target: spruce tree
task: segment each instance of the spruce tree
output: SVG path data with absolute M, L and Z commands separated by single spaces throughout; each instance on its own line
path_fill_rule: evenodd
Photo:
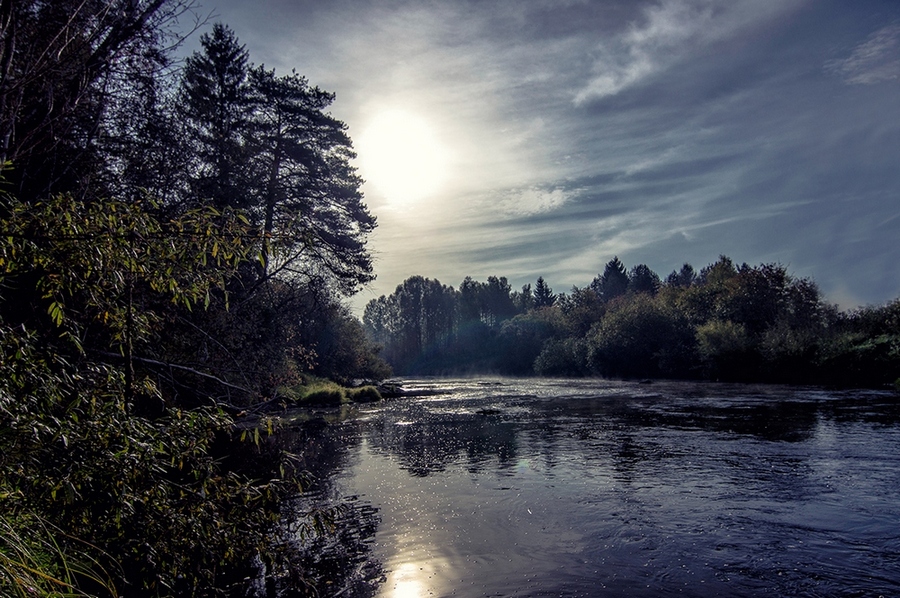
M 590 285 L 592 290 L 604 301 L 608 301 L 624 294 L 628 288 L 629 281 L 625 266 L 616 256 L 606 264 L 603 274 L 595 278 Z
M 629 291 L 636 293 L 645 293 L 655 295 L 661 285 L 661 281 L 658 275 L 654 272 L 645 264 L 640 264 L 633 267 L 629 276 Z
M 202 49 L 187 59 L 183 74 L 180 98 L 180 108 L 195 155 L 192 174 L 194 202 L 209 203 L 218 208 L 227 207 L 247 208 L 250 198 L 247 192 L 249 169 L 246 141 L 250 118 L 251 102 L 248 80 L 248 54 L 244 46 L 240 45 L 233 31 L 225 25 L 217 23 L 210 34 L 204 34 L 200 40 Z
M 536 308 L 549 307 L 555 303 L 556 297 L 552 290 L 546 283 L 542 277 L 538 277 L 535 288 L 533 293 L 534 297 L 534 304 Z

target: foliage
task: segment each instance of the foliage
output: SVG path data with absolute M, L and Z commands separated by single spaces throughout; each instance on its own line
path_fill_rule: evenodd
M 675 377 L 684 376 L 690 363 L 693 350 L 693 338 L 685 318 L 677 311 L 645 294 L 638 294 L 629 300 L 617 302 L 602 320 L 593 327 L 586 338 L 589 345 L 588 359 L 591 366 L 596 372 L 604 375 L 640 377 L 662 376 Z
M 442 313 L 459 315 L 446 320 L 441 334 L 452 340 L 441 351 L 426 353 L 419 344 L 403 342 L 413 327 L 424 320 L 405 310 L 398 297 L 408 283 L 429 280 L 414 276 L 393 295 L 369 302 L 364 320 L 367 332 L 385 347 L 384 356 L 401 373 L 458 373 L 491 372 L 521 375 L 579 376 L 595 374 L 607 376 L 701 378 L 733 380 L 875 386 L 890 386 L 900 375 L 900 300 L 843 314 L 824 302 L 813 280 L 792 277 L 781 264 L 737 265 L 725 255 L 696 273 L 690 263 L 671 273 L 664 282 L 644 264 L 633 267 L 628 275 L 624 264 L 615 257 L 589 286 L 556 296 L 552 305 L 538 305 L 537 296 L 551 291 L 541 277 L 534 293 L 527 284 L 521 293 L 511 293 L 503 278 L 491 277 L 486 284 L 464 278 L 459 291 L 447 290 Z
M 557 297 L 546 283 L 543 277 L 538 277 L 533 294 L 533 306 L 538 308 L 545 307 L 550 307 L 554 305 Z
M 10 187 L 25 201 L 67 191 L 80 198 L 90 189 L 107 191 L 115 176 L 104 153 L 101 132 L 109 122 L 112 112 L 127 104 L 128 91 L 136 91 L 131 97 L 137 97 L 152 89 L 150 82 L 162 72 L 169 63 L 164 48 L 178 44 L 179 21 L 190 13 L 193 2 L 188 0 L 17 0 L 3 3 L 0 13 L 0 59 L 3 75 L 0 79 L 0 162 L 12 161 L 17 167 L 10 175 Z
M 267 481 L 254 482 L 234 471 L 222 470 L 213 453 L 213 444 L 220 442 L 233 421 L 225 415 L 209 410 L 186 412 L 170 408 L 162 417 L 151 420 L 131 414 L 125 399 L 125 378 L 117 368 L 88 361 L 75 364 L 37 346 L 37 336 L 20 328 L 3 330 L 2 379 L 0 383 L 0 415 L 4 432 L 0 439 L 0 468 L 4 493 L 17 499 L 2 502 L 2 519 L 15 526 L 5 538 L 7 544 L 38 520 L 66 530 L 66 534 L 54 537 L 57 554 L 41 570 L 45 575 L 69 562 L 85 562 L 85 552 L 98 561 L 85 573 L 75 573 L 77 588 L 91 588 L 104 569 L 130 587 L 128 595 L 185 594 L 241 582 L 250 561 L 255 555 L 276 558 L 265 546 L 281 494 L 288 488 L 275 467 Z M 152 395 L 156 390 L 147 380 L 139 392 Z
M 694 269 L 689 263 L 685 263 L 678 271 L 674 270 L 666 277 L 666 285 L 673 287 L 679 287 L 684 288 L 692 286 L 697 280 L 697 276 Z
M 454 343 L 458 319 L 457 294 L 455 290 L 442 284 L 436 280 L 415 276 L 406 280 L 388 297 L 383 296 L 370 302 L 366 307 L 363 319 L 367 331 L 376 342 L 384 346 L 384 355 L 397 372 L 407 371 L 415 362 L 443 352 Z
M 219 209 L 229 206 L 249 209 L 247 161 L 248 155 L 243 139 L 248 132 L 251 107 L 250 88 L 247 78 L 248 54 L 245 48 L 239 44 L 233 30 L 218 22 L 209 33 L 200 37 L 201 50 L 188 57 L 183 71 L 180 100 L 177 105 L 192 142 L 192 155 L 196 174 L 193 181 L 192 196 L 203 201 L 209 201 Z
M 541 376 L 562 377 L 578 377 L 587 375 L 590 371 L 588 364 L 588 347 L 585 341 L 578 338 L 569 337 L 558 339 L 550 339 L 545 342 L 540 353 L 535 359 L 533 366 L 535 373 Z
M 180 19 L 192 16 L 193 0 L 24 0 L 0 4 L 0 158 L 6 177 L 0 202 L 0 593 L 7 595 L 242 595 L 249 579 L 301 578 L 293 541 L 276 526 L 285 493 L 299 490 L 290 457 L 267 442 L 268 425 L 243 424 L 239 434 L 233 415 L 308 371 L 377 377 L 387 370 L 341 301 L 373 277 L 365 240 L 376 224 L 363 203 L 346 126 L 323 111 L 334 99 L 294 73 L 284 78 L 253 65 L 229 28 L 217 25 L 186 64 L 183 80 L 170 66 L 169 53 L 179 42 Z M 359 390 L 359 399 L 373 399 L 372 390 Z
M 628 288 L 629 280 L 624 264 L 616 256 L 605 265 L 604 272 L 592 281 L 590 287 L 599 297 L 605 301 L 610 301 L 624 294 Z
M 90 595 L 78 588 L 87 581 L 92 587 L 91 595 L 101 595 L 117 596 L 115 583 L 98 558 L 111 563 L 110 558 L 90 545 L 82 545 L 68 534 L 37 516 L 15 509 L 7 507 L 4 514 L 8 519 L 0 519 L 0 590 L 5 596 L 16 597 L 36 596 L 45 597 L 70 596 L 77 597 Z M 1 497 L 7 501 L 13 501 L 20 497 L 6 491 Z
M 338 405 L 349 402 L 365 403 L 381 401 L 382 396 L 376 387 L 371 385 L 347 388 L 339 385 L 333 381 L 311 377 L 300 384 L 288 387 L 281 387 L 278 393 L 294 402 L 319 405 Z
M 364 205 L 359 188 L 362 182 L 349 162 L 355 157 L 345 124 L 324 112 L 335 96 L 312 86 L 296 72 L 281 77 L 261 66 L 249 65 L 247 52 L 227 25 L 215 24 L 211 34 L 201 36 L 201 49 L 188 58 L 181 81 L 179 110 L 185 122 L 188 143 L 192 150 L 192 167 L 181 176 L 186 177 L 191 193 L 178 203 L 191 206 L 210 202 L 219 209 L 228 206 L 245 210 L 253 222 L 263 228 L 262 265 L 266 275 L 288 275 L 309 281 L 324 277 L 339 291 L 348 295 L 373 279 L 371 259 L 366 249 L 366 236 L 374 229 L 375 220 Z
M 661 281 L 658 275 L 654 272 L 646 264 L 639 264 L 630 270 L 628 288 L 631 293 L 641 293 L 656 294 L 661 285 Z
M 751 340 L 744 325 L 728 320 L 711 320 L 696 327 L 696 336 L 699 355 L 707 376 L 713 379 L 738 379 L 746 375 L 749 370 L 748 361 L 753 359 L 752 351 L 753 347 Z
M 560 336 L 564 328 L 564 323 L 560 312 L 546 305 L 543 309 L 538 308 L 505 321 L 502 325 L 498 338 L 499 349 L 498 368 L 501 373 L 510 374 L 532 374 L 535 360 L 541 353 L 546 342 L 550 339 Z
M 227 217 L 210 208 L 186 213 L 178 220 L 161 223 L 139 205 L 110 202 L 84 204 L 63 196 L 28 206 L 8 197 L 0 253 L 4 306 L 0 369 L 0 470 L 4 494 L 18 499 L 2 503 L 2 519 L 12 526 L 3 540 L 10 545 L 38 520 L 67 531 L 56 539 L 55 553 L 38 544 L 30 552 L 46 559 L 38 574 L 51 577 L 68 563 L 86 563 L 84 546 L 97 547 L 96 571 L 114 571 L 120 583 L 131 584 L 129 594 L 192 594 L 242 581 L 253 558 L 276 559 L 269 538 L 281 496 L 291 485 L 282 479 L 277 463 L 256 483 L 237 471 L 222 468 L 215 456 L 216 447 L 227 439 L 233 420 L 217 410 L 168 407 L 152 377 L 135 377 L 133 348 L 143 347 L 163 315 L 147 308 L 168 296 L 168 302 L 186 306 L 200 305 L 213 289 L 222 288 L 246 254 L 246 223 L 238 217 Z M 29 284 L 41 301 L 22 313 L 7 294 L 24 291 Z M 87 569 L 74 573 L 73 594 L 103 578 Z M 155 416 L 147 419 L 148 405 L 155 405 Z

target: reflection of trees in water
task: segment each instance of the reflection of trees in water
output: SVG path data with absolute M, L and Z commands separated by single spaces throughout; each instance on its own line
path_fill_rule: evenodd
M 651 428 L 697 430 L 754 436 L 767 441 L 800 441 L 808 439 L 814 431 L 818 421 L 821 405 L 815 402 L 795 402 L 775 399 L 770 403 L 739 404 L 725 405 L 691 400 L 689 404 L 661 395 L 639 397 L 625 396 L 610 396 L 592 399 L 566 400 L 567 411 L 575 415 L 600 421 L 605 428 L 612 426 L 621 428 L 644 429 Z M 582 430 L 582 434 L 592 435 L 590 430 Z
M 487 472 L 514 476 L 520 459 L 539 456 L 548 471 L 563 461 L 593 475 L 605 471 L 623 484 L 616 491 L 651 493 L 662 487 L 689 492 L 691 483 L 703 481 L 709 498 L 747 490 L 753 495 L 792 500 L 821 491 L 804 442 L 811 440 L 822 422 L 900 425 L 900 402 L 888 394 L 842 394 L 732 385 L 659 385 L 598 397 L 585 396 L 540 400 L 524 397 L 486 397 L 435 407 L 433 402 L 401 401 L 376 406 L 368 420 L 332 425 L 310 423 L 287 430 L 278 437 L 285 449 L 300 456 L 317 481 L 310 490 L 285 508 L 292 509 L 298 522 L 309 508 L 343 506 L 337 517 L 337 534 L 303 541 L 305 570 L 322 595 L 372 597 L 384 579 L 383 565 L 371 557 L 371 546 L 381 519 L 377 509 L 355 497 L 340 497 L 333 480 L 334 474 L 350 469 L 363 435 L 374 452 L 394 456 L 411 477 L 425 477 L 457 463 L 472 473 Z M 293 585 L 291 592 L 302 596 L 302 585 Z M 753 441 L 731 443 L 749 436 Z
M 496 458 L 501 469 L 514 466 L 518 457 L 517 431 L 514 423 L 504 421 L 496 415 L 456 414 L 445 418 L 431 417 L 425 421 L 401 425 L 391 422 L 384 422 L 380 427 L 371 429 L 369 439 L 373 448 L 378 451 L 399 456 L 403 467 L 415 476 L 423 477 L 435 472 L 443 471 L 448 464 L 464 459 L 471 473 L 483 470 L 491 458 Z
M 372 557 L 371 549 L 380 521 L 378 509 L 356 497 L 344 497 L 337 507 L 332 529 L 324 533 L 309 534 L 307 529 L 299 529 L 296 523 L 288 528 L 293 539 L 299 538 L 299 557 L 303 565 L 304 580 L 292 580 L 272 594 L 280 597 L 295 596 L 325 596 L 338 595 L 353 598 L 368 598 L 374 595 L 385 579 L 385 571 L 382 563 Z M 293 519 L 298 522 L 309 508 L 335 508 L 334 502 L 323 501 L 317 496 L 310 500 L 301 497 L 284 508 L 289 512 L 299 516 Z
M 267 597 L 312 596 L 339 595 L 350 598 L 368 598 L 374 595 L 385 578 L 383 565 L 371 556 L 371 547 L 380 522 L 378 509 L 354 496 L 342 497 L 335 484 L 335 474 L 348 469 L 351 451 L 360 445 L 361 436 L 357 425 L 329 425 L 319 418 L 293 425 L 277 432 L 277 442 L 282 449 L 297 456 L 299 467 L 307 473 L 309 486 L 298 496 L 282 505 L 285 526 L 282 530 L 285 541 L 291 544 L 303 566 L 304 579 L 279 579 L 264 590 Z M 316 514 L 325 518 L 325 532 L 315 530 Z
M 679 413 L 666 414 L 665 419 L 661 424 L 673 427 L 695 428 L 706 431 L 728 433 L 753 436 L 763 440 L 778 442 L 798 442 L 808 440 L 812 435 L 818 423 L 819 407 L 813 403 L 798 403 L 780 402 L 775 404 L 729 407 L 716 407 L 694 406 L 685 409 Z

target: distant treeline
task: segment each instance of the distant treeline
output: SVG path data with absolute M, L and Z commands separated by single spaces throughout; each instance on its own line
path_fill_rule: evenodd
M 696 271 L 689 263 L 662 279 L 643 263 L 628 270 L 616 256 L 589 285 L 556 295 L 543 278 L 514 292 L 506 278 L 490 277 L 483 283 L 467 277 L 457 289 L 417 275 L 406 280 L 391 294 L 368 302 L 363 320 L 369 336 L 384 347 L 382 354 L 398 374 L 500 373 L 509 375 L 592 376 L 647 378 L 655 377 L 790 383 L 816 383 L 846 386 L 884 386 L 900 379 L 900 299 L 883 306 L 843 312 L 826 302 L 813 280 L 791 276 L 781 264 L 738 265 L 723 255 L 716 262 Z

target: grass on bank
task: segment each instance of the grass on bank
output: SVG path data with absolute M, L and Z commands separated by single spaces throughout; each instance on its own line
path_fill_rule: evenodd
M 382 396 L 375 386 L 367 386 L 348 388 L 329 380 L 310 378 L 304 384 L 287 387 L 280 387 L 278 391 L 279 395 L 299 405 L 339 405 L 351 403 L 363 403 L 376 402 L 382 400 Z

